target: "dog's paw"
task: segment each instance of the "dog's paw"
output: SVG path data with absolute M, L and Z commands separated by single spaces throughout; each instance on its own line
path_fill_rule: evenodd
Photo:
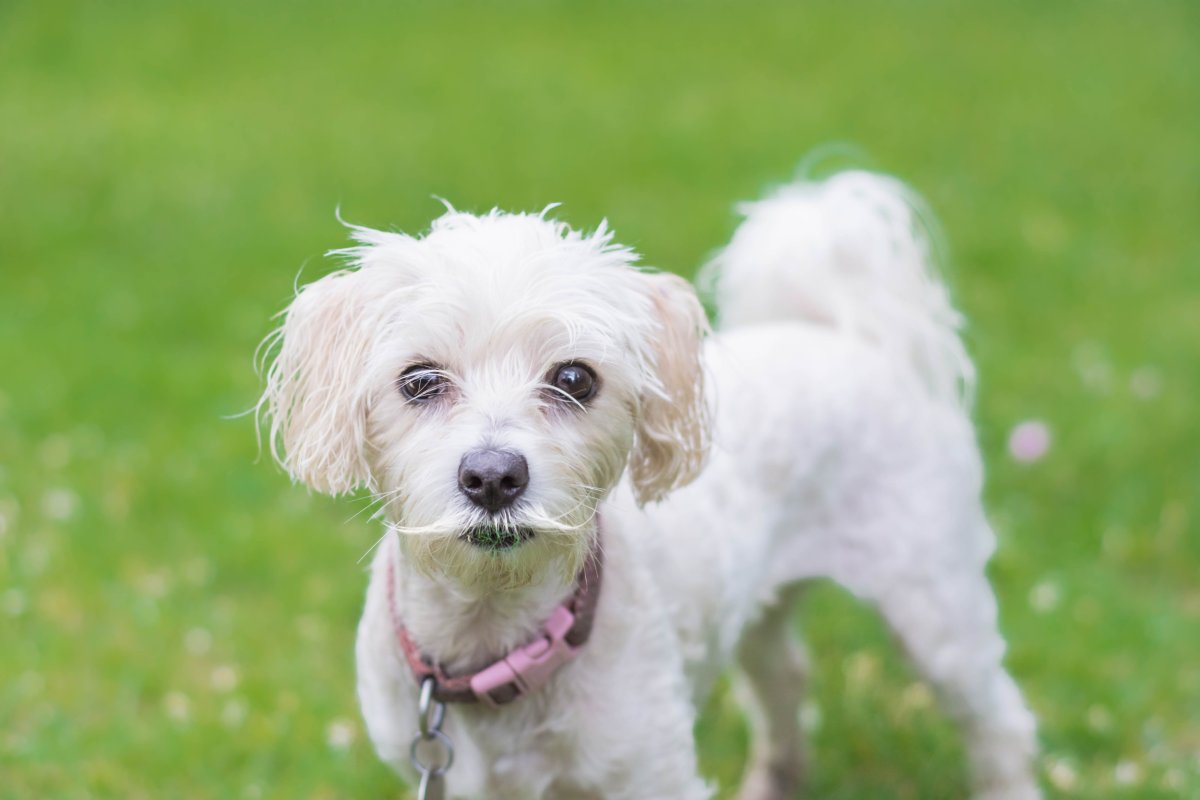
M 1042 796 L 1041 791 L 1033 781 L 1022 781 L 999 787 L 991 787 L 976 791 L 972 796 L 972 800 L 1041 800 Z
M 738 800 L 794 800 L 803 782 L 803 767 L 798 761 L 793 763 L 771 762 L 764 762 L 752 766 L 743 779 L 738 795 Z

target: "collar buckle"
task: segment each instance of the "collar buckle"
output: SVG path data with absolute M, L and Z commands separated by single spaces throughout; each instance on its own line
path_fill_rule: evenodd
M 531 642 L 514 650 L 501 659 L 472 676 L 469 687 L 480 702 L 494 708 L 519 697 L 536 691 L 548 682 L 555 672 L 577 655 L 579 649 L 567 643 L 566 636 L 575 623 L 575 615 L 564 605 L 559 605 L 543 626 L 543 635 Z M 509 691 L 492 694 L 501 688 Z

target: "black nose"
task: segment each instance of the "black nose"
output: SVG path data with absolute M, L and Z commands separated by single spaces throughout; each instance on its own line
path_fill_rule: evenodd
M 524 491 L 529 482 L 528 467 L 525 457 L 512 451 L 489 450 L 472 451 L 466 454 L 461 461 L 458 474 L 459 488 L 473 503 L 494 513 L 512 504 Z

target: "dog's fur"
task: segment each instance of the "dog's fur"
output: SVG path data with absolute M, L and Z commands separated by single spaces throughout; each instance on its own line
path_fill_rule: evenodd
M 1034 720 L 1001 663 L 1004 648 L 984 567 L 994 540 L 980 503 L 981 464 L 967 408 L 973 370 L 956 333 L 960 321 L 932 267 L 929 240 L 910 192 L 892 178 L 850 171 L 818 183 L 797 183 L 745 208 L 746 219 L 712 268 L 721 332 L 709 337 L 702 307 L 686 281 L 634 268 L 635 253 L 615 244 L 605 226 L 586 236 L 543 214 L 444 214 L 422 238 L 355 227 L 349 267 L 305 286 L 285 313 L 262 401 L 276 454 L 290 475 L 318 491 L 339 494 L 365 487 L 376 496 L 388 529 L 375 558 L 358 640 L 358 691 L 367 728 L 380 757 L 412 779 L 407 755 L 416 724 L 417 685 L 395 641 L 387 587 L 392 570 L 396 611 L 425 655 L 452 673 L 476 669 L 529 640 L 566 595 L 597 536 L 607 560 L 595 628 L 581 654 L 538 692 L 503 708 L 451 705 L 445 725 L 458 753 L 447 780 L 453 797 L 687 799 L 712 796 L 698 772 L 692 737 L 697 708 L 720 672 L 736 662 L 751 686 L 754 745 L 741 796 L 746 800 L 795 797 L 804 776 L 798 710 L 806 683 L 804 658 L 794 638 L 791 601 L 805 581 L 828 576 L 876 606 L 965 735 L 975 798 L 1033 799 Z M 501 552 L 476 547 L 461 536 L 490 518 L 461 494 L 455 479 L 463 454 L 480 446 L 518 452 L 528 460 L 529 487 L 517 504 L 490 521 L 535 532 L 529 541 Z M 600 391 L 586 406 L 561 401 L 545 383 L 556 364 L 587 363 L 599 375 Z M 396 378 L 413 363 L 435 364 L 449 380 L 449 391 L 425 405 L 405 400 Z

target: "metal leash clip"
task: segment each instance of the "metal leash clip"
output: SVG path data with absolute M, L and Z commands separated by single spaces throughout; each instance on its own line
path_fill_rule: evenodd
M 441 729 L 445 716 L 445 705 L 433 699 L 435 680 L 433 676 L 426 676 L 421 684 L 418 711 L 418 731 L 410 745 L 410 760 L 420 776 L 417 792 L 417 800 L 444 800 L 446 793 L 445 774 L 453 764 L 454 754 L 452 742 Z

